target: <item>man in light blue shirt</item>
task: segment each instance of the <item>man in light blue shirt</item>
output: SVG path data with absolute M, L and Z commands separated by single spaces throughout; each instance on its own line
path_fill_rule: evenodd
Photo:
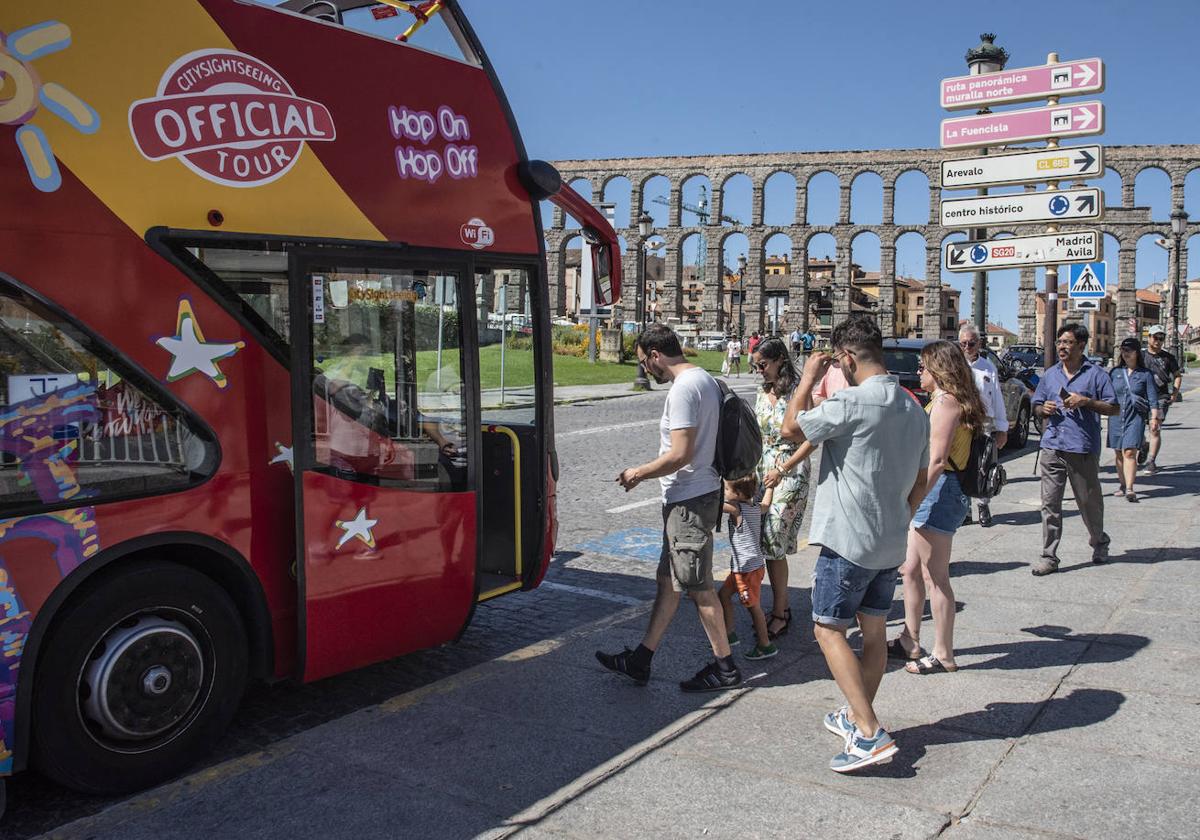
M 832 332 L 833 355 L 811 355 L 787 411 L 782 435 L 801 444 L 802 451 L 824 444 L 809 542 L 823 547 L 815 567 L 812 593 L 814 633 L 836 682 L 849 703 L 825 717 L 825 728 L 845 739 L 845 748 L 829 764 L 835 772 L 848 772 L 884 760 L 898 751 L 894 740 L 880 725 L 872 704 L 886 665 L 886 621 L 896 585 L 896 570 L 905 558 L 909 522 L 924 494 L 929 456 L 929 422 L 919 403 L 888 374 L 883 362 L 882 334 L 872 318 L 859 315 L 839 324 Z M 839 366 L 849 385 L 811 408 L 813 390 L 833 363 Z M 845 634 L 856 618 L 864 641 L 861 661 L 854 655 Z
M 1040 457 L 1043 546 L 1040 559 L 1032 566 L 1032 575 L 1043 576 L 1057 571 L 1059 565 L 1058 550 L 1062 534 L 1062 502 L 1067 481 L 1071 484 L 1081 516 L 1088 531 L 1093 563 L 1103 563 L 1108 559 L 1110 538 L 1104 531 L 1103 493 L 1098 476 L 1098 464 L 1101 447 L 1100 415 L 1111 416 L 1120 411 L 1109 375 L 1102 369 L 1088 362 L 1083 353 L 1090 337 L 1087 327 L 1068 322 L 1060 327 L 1057 334 L 1056 347 L 1059 363 L 1047 369 L 1037 385 L 1032 401 L 1033 410 L 1045 418 Z

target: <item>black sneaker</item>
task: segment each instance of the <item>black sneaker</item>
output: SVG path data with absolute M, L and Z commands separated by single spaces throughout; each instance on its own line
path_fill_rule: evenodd
M 731 671 L 723 671 L 715 661 L 708 664 L 703 668 L 691 679 L 680 683 L 681 690 L 685 692 L 707 692 L 725 690 L 739 687 L 742 683 L 742 677 L 740 672 L 736 667 Z
M 978 515 L 979 523 L 983 528 L 991 527 L 993 523 L 993 519 L 990 510 L 990 506 L 986 504 L 980 504 L 978 508 Z
M 632 661 L 633 651 L 626 647 L 622 652 L 611 654 L 600 651 L 595 651 L 595 657 L 605 668 L 628 678 L 638 685 L 645 685 L 650 677 L 650 667 L 639 668 Z

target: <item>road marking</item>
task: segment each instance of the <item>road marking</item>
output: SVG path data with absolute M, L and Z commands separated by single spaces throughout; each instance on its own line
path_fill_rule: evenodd
M 660 418 L 636 421 L 597 427 L 575 430 L 567 432 L 557 433 L 556 437 L 560 438 L 565 437 L 597 434 L 626 429 L 660 424 Z
M 636 502 L 630 503 L 604 511 L 609 514 L 614 514 L 621 513 L 639 508 L 661 503 L 661 499 L 657 497 L 649 499 Z
M 543 580 L 539 586 L 540 589 L 548 589 L 576 594 L 632 606 L 646 603 L 643 599 L 592 589 Z

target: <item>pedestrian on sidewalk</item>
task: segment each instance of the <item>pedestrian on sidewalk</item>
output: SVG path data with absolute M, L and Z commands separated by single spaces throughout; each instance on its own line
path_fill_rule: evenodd
M 1108 446 L 1113 449 L 1118 480 L 1117 496 L 1124 496 L 1130 502 L 1138 502 L 1138 497 L 1133 489 L 1137 466 L 1137 454 L 1145 439 L 1147 420 L 1152 431 L 1157 431 L 1161 420 L 1159 412 L 1159 396 L 1154 376 L 1144 364 L 1139 340 L 1128 336 L 1120 345 L 1120 363 L 1109 372 L 1120 413 L 1109 418 L 1107 440 Z
M 791 347 L 791 351 L 794 359 L 799 360 L 803 353 L 803 334 L 798 326 L 792 332 L 789 337 Z
M 999 386 L 998 372 L 993 364 L 982 352 L 983 341 L 976 326 L 966 321 L 959 329 L 958 344 L 975 374 L 975 378 L 989 421 L 989 427 L 985 432 L 994 436 L 997 452 L 1003 450 L 1006 444 L 1009 425 L 1004 398 Z M 978 512 L 979 524 L 983 527 L 991 527 L 990 497 L 983 497 L 978 500 Z M 969 521 L 970 511 L 968 506 L 967 521 Z
M 736 375 L 740 378 L 740 357 L 742 349 L 742 345 L 740 339 L 736 334 L 730 337 L 726 347 L 726 374 L 734 373 L 736 369 Z
M 825 716 L 824 727 L 844 738 L 844 749 L 829 762 L 835 772 L 848 772 L 886 759 L 898 751 L 894 740 L 878 721 L 872 704 L 887 661 L 886 617 L 891 607 L 898 569 L 904 557 L 907 527 L 923 494 L 929 457 L 929 422 L 921 407 L 886 373 L 880 329 L 869 316 L 853 316 L 835 327 L 832 336 L 833 355 L 815 354 L 809 358 L 789 409 L 783 435 L 799 443 L 806 454 L 817 444 L 824 444 L 809 542 L 822 547 L 814 571 L 812 594 L 814 633 L 847 705 Z M 831 364 L 839 365 L 851 387 L 839 391 L 810 410 L 812 392 Z M 861 661 L 849 646 L 845 633 L 857 617 L 863 642 Z
M 810 490 L 811 459 L 799 453 L 799 446 L 783 437 L 782 431 L 790 400 L 801 378 L 780 338 L 768 338 L 760 344 L 751 358 L 751 367 L 762 375 L 763 385 L 756 398 L 755 408 L 763 443 L 763 454 L 756 472 L 761 489 L 773 491 L 772 503 L 763 516 L 762 543 L 773 600 L 768 629 L 771 640 L 786 633 L 791 621 L 788 590 L 789 570 L 787 556 L 799 550 L 798 537 Z
M 704 666 L 693 678 L 679 684 L 684 691 L 711 691 L 738 687 L 743 679 L 731 656 L 721 606 L 713 587 L 712 559 L 713 534 L 722 506 L 722 485 L 714 460 L 722 392 L 718 384 L 706 371 L 686 361 L 677 335 L 666 325 L 652 324 L 641 333 L 635 346 L 640 364 L 660 384 L 670 383 L 660 424 L 659 456 L 648 463 L 624 470 L 616 479 L 627 492 L 648 478 L 659 478 L 662 489 L 663 545 L 657 572 L 657 590 L 648 628 L 637 649 L 612 654 L 596 651 L 596 658 L 608 669 L 624 675 L 643 686 L 649 679 L 652 659 L 678 607 L 681 592 L 686 592 L 695 604 L 716 660 Z
M 753 331 L 747 345 L 747 351 L 748 355 L 753 355 L 755 352 L 762 339 L 757 331 Z
M 900 570 L 904 582 L 905 626 L 898 637 L 888 644 L 888 657 L 907 660 L 905 670 L 916 675 L 956 672 L 953 644 L 956 604 L 949 573 L 954 535 L 969 508 L 969 500 L 962 490 L 958 473 L 968 465 L 973 435 L 983 430 L 986 415 L 973 373 L 962 351 L 949 341 L 938 340 L 922 348 L 918 369 L 922 388 L 932 395 L 926 409 L 930 419 L 929 459 L 926 491 L 908 530 L 906 561 Z M 919 642 L 927 589 L 929 590 L 935 635 L 931 653 L 922 657 Z
M 1158 470 L 1156 460 L 1161 447 L 1161 423 L 1165 422 L 1170 405 L 1181 398 L 1182 372 L 1179 361 L 1174 355 L 1165 349 L 1166 329 L 1161 325 L 1153 325 L 1148 332 L 1148 346 L 1143 352 L 1143 358 L 1146 366 L 1153 374 L 1158 394 L 1159 428 L 1150 428 L 1149 443 L 1144 468 L 1147 475 L 1152 475 Z
M 744 655 L 747 660 L 760 660 L 775 656 L 779 652 L 768 636 L 766 619 L 760 605 L 761 584 L 765 569 L 765 560 L 761 548 L 763 514 L 770 507 L 772 491 L 768 489 L 759 502 L 754 500 L 758 490 L 758 480 L 753 474 L 734 481 L 724 481 L 725 498 L 722 511 L 730 516 L 728 529 L 731 551 L 730 572 L 718 591 L 718 597 L 721 602 L 728 641 L 731 646 L 739 644 L 732 602 L 735 592 L 739 601 L 750 613 L 757 641 L 756 647 Z
M 1100 415 L 1113 416 L 1119 411 L 1111 380 L 1106 372 L 1089 362 L 1083 354 L 1090 334 L 1082 324 L 1068 323 L 1059 328 L 1056 341 L 1058 363 L 1046 370 L 1039 381 L 1032 400 L 1033 410 L 1046 418 L 1040 445 L 1041 509 L 1043 537 L 1041 557 L 1032 566 L 1032 574 L 1040 576 L 1056 572 L 1059 565 L 1058 550 L 1062 535 L 1062 501 L 1067 481 L 1071 484 L 1080 513 L 1089 534 L 1093 563 L 1103 563 L 1108 559 L 1110 538 L 1104 530 L 1103 513 L 1103 495 L 1098 474 L 1100 448 Z

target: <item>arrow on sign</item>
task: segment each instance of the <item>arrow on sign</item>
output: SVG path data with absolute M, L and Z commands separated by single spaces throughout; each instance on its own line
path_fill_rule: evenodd
M 955 266 L 963 264 L 965 260 L 965 251 L 956 248 L 951 250 L 949 263 L 951 266 Z
M 1086 130 L 1096 118 L 1096 113 L 1086 107 L 1081 107 L 1077 109 L 1078 123 L 1078 128 Z
M 1074 163 L 1080 166 L 1081 171 L 1087 171 L 1095 161 L 1095 157 L 1085 150 L 1080 152 L 1081 157 L 1074 160 Z
M 1096 74 L 1089 65 L 1083 64 L 1075 67 L 1075 81 L 1083 85 L 1087 85 L 1094 78 Z
M 1095 208 L 1095 199 L 1093 194 L 1085 194 L 1077 197 L 1077 211 L 1081 213 L 1092 214 Z

